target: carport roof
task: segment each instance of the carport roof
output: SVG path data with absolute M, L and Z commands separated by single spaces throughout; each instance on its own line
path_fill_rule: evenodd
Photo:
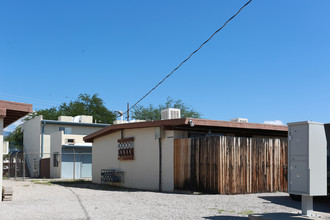
M 0 118 L 4 118 L 4 128 L 21 118 L 30 113 L 32 113 L 32 104 L 20 103 L 16 102 L 12 102 L 8 101 L 0 100 Z
M 84 137 L 84 142 L 93 142 L 94 139 L 104 136 L 111 133 L 125 129 L 145 128 L 152 127 L 161 127 L 167 130 L 179 130 L 196 132 L 212 130 L 212 131 L 230 133 L 240 133 L 250 135 L 262 135 L 283 136 L 283 137 L 287 136 L 288 127 L 283 125 L 257 124 L 259 123 L 244 123 L 227 121 L 209 120 L 205 119 L 185 118 L 178 119 L 160 120 L 154 121 L 138 122 L 121 124 L 111 125 L 98 131 Z M 190 122 L 191 120 L 194 125 L 192 127 Z

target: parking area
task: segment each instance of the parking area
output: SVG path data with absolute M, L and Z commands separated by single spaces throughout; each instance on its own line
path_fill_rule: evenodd
M 194 193 L 165 193 L 142 191 L 129 190 L 94 184 L 87 182 L 72 182 L 58 181 L 43 179 L 29 179 L 16 181 L 11 179 L 9 180 L 4 180 L 4 186 L 8 186 L 13 188 L 14 193 L 12 201 L 7 201 L 0 203 L 0 219 L 247 219 L 247 215 L 253 213 L 288 212 L 298 213 L 300 210 L 300 202 L 292 201 L 286 193 L 272 193 L 256 194 L 234 195 L 214 195 Z M 330 203 L 329 198 L 321 198 L 314 201 L 314 210 L 322 212 L 330 212 Z

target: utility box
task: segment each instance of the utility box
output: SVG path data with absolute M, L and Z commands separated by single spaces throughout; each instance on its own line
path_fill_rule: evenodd
M 310 121 L 305 121 L 303 122 L 288 123 L 288 188 L 288 192 L 292 194 L 308 196 L 318 196 L 327 195 L 327 142 L 324 124 Z

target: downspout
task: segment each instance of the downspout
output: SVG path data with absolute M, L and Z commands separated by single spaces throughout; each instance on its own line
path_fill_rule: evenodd
M 157 139 L 159 140 L 159 190 L 161 193 L 162 189 L 162 142 L 161 138 Z

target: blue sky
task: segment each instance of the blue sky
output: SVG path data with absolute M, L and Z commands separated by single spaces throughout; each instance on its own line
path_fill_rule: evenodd
M 81 93 L 98 94 L 104 100 L 107 107 L 112 110 L 125 110 L 127 102 L 133 104 L 164 77 L 204 41 L 246 2 L 238 0 L 176 1 L 87 1 L 80 0 L 62 1 L 11 0 L 0 2 L 0 68 L 1 82 L 0 99 L 4 100 L 25 102 L 33 104 L 35 110 L 46 108 L 74 99 Z M 142 106 L 163 104 L 168 96 L 181 100 L 203 114 L 204 119 L 229 120 L 236 117 L 248 118 L 250 122 L 262 123 L 266 121 L 280 120 L 285 123 L 306 120 L 329 122 L 330 110 L 330 12 L 330 1 L 326 0 L 313 1 L 255 0 L 195 55 L 154 92 L 141 102 Z

